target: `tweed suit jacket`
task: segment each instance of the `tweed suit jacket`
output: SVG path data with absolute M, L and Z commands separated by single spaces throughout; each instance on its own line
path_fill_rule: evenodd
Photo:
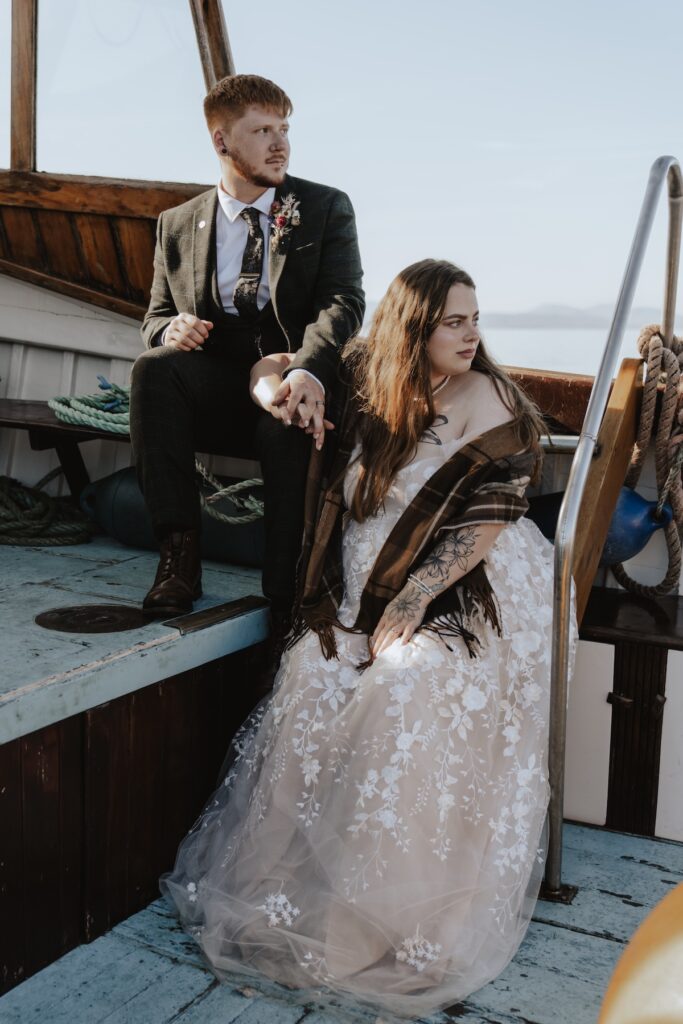
M 354 212 L 349 199 L 342 191 L 287 175 L 275 195 L 280 200 L 292 193 L 299 202 L 300 222 L 286 233 L 269 259 L 270 296 L 275 316 L 283 335 L 283 347 L 297 353 L 290 369 L 303 368 L 316 375 L 328 391 L 335 388 L 341 347 L 361 326 L 365 305 Z M 179 312 L 186 312 L 211 321 L 211 310 L 222 306 L 218 290 L 216 270 L 215 222 L 218 200 L 216 187 L 177 207 L 164 211 L 158 219 L 151 301 L 140 331 L 146 346 L 151 348 L 160 333 Z

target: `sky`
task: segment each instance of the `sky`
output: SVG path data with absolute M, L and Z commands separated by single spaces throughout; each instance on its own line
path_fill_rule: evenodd
M 549 303 L 581 307 L 615 303 L 651 164 L 661 154 L 683 155 L 683 110 L 680 99 L 683 4 L 669 0 L 574 0 L 560 4 L 549 0 L 347 0 L 224 2 L 224 11 L 237 71 L 263 74 L 277 81 L 293 99 L 291 173 L 347 190 L 356 210 L 368 299 L 377 301 L 398 269 L 426 256 L 449 258 L 467 269 L 477 281 L 481 310 L 518 311 Z M 204 88 L 187 0 L 39 0 L 38 158 L 39 170 L 212 183 L 219 174 L 200 111 Z M 663 201 L 634 303 L 659 306 L 662 299 L 666 211 Z M 8 33 L 10 0 L 0 0 L 0 166 L 8 162 Z

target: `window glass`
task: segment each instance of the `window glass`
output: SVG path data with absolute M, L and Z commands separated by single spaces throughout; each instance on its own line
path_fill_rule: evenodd
M 188 182 L 211 182 L 217 177 L 215 160 L 203 119 L 202 102 L 205 91 L 198 48 L 188 0 L 55 0 L 39 0 L 38 27 L 37 157 L 38 170 L 60 173 Z
M 11 70 L 11 0 L 0 0 L 0 167 L 8 169 L 10 161 L 10 92 Z

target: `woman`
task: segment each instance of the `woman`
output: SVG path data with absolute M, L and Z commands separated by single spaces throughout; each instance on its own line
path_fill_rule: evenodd
M 471 277 L 448 262 L 425 260 L 399 273 L 376 312 L 367 341 L 353 340 L 344 353 L 352 384 L 334 464 L 304 550 L 307 567 L 296 640 L 284 654 L 272 697 L 256 711 L 236 738 L 226 779 L 181 847 L 175 870 L 162 884 L 219 974 L 260 972 L 291 987 L 322 987 L 351 1001 L 410 1018 L 452 1004 L 497 975 L 515 953 L 527 926 L 542 872 L 542 832 L 548 797 L 546 762 L 552 579 L 551 546 L 526 518 L 524 489 L 539 467 L 540 420 L 532 406 L 487 354 L 479 333 L 476 295 Z M 253 374 L 257 400 L 267 401 L 279 379 L 268 361 Z

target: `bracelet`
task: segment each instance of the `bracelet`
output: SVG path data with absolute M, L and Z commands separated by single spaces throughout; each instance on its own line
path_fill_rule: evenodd
M 438 595 L 427 585 L 413 574 L 412 573 L 407 576 L 408 581 L 412 582 L 418 589 L 432 600 Z

